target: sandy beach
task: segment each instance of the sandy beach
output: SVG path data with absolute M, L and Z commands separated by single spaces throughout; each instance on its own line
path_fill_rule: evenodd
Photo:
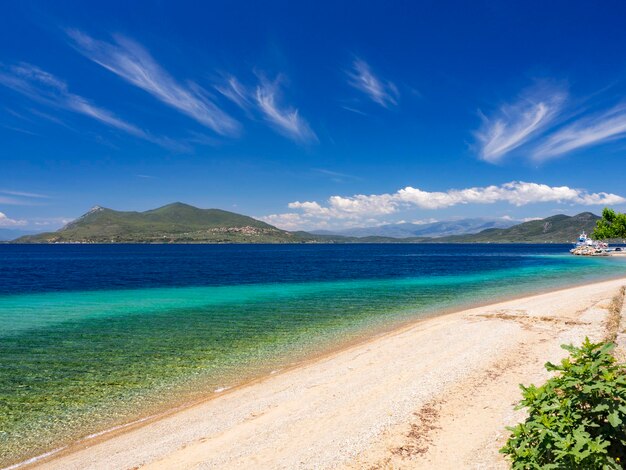
M 225 392 L 214 398 L 121 431 L 79 443 L 64 451 L 29 466 L 45 469 L 153 469 L 274 468 L 278 469 L 375 468 L 507 468 L 507 462 L 497 452 L 507 438 L 505 427 L 523 419 L 525 412 L 513 410 L 521 395 L 517 384 L 541 383 L 549 376 L 543 367 L 545 361 L 557 361 L 566 354 L 559 346 L 564 343 L 580 343 L 586 336 L 599 341 L 607 336 L 607 317 L 612 299 L 619 294 L 626 279 L 603 282 L 537 295 L 430 318 L 286 371 L 281 371 L 248 385 Z

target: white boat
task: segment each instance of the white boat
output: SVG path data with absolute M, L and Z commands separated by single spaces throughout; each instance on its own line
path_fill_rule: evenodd
M 584 230 L 582 231 L 575 246 L 577 247 L 584 246 L 592 246 L 594 245 L 594 241 L 589 237 L 587 235 Z
M 608 255 L 609 250 L 609 246 L 607 243 L 599 241 L 595 241 L 588 236 L 583 230 L 574 246 L 570 251 L 572 253 L 578 255 L 604 256 Z

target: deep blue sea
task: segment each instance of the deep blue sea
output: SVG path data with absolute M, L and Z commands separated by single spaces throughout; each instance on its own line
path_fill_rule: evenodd
M 352 244 L 346 245 L 0 245 L 0 465 L 12 463 L 63 445 L 84 436 L 235 385 L 335 347 L 419 318 L 456 308 L 613 277 L 626 276 L 626 260 L 614 258 L 588 258 L 569 255 L 569 245 L 483 245 Z

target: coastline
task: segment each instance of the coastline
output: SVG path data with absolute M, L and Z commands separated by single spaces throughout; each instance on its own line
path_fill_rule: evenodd
M 592 296 L 602 294 L 626 283 L 625 278 L 615 280 L 605 281 L 507 300 L 448 313 L 429 316 L 367 339 L 358 341 L 314 358 L 283 369 L 279 373 L 263 377 L 181 407 L 99 434 L 92 438 L 83 440 L 52 454 L 41 455 L 39 460 L 23 462 L 18 468 L 38 466 L 44 468 L 80 468 L 95 466 L 99 455 L 114 454 L 120 457 L 112 467 L 119 468 L 152 463 L 157 468 L 178 468 L 170 466 L 176 461 L 185 461 L 192 454 L 201 461 L 204 453 L 197 450 L 206 442 L 214 441 L 213 435 L 232 434 L 237 428 L 255 426 L 246 423 L 257 421 L 255 417 L 245 416 L 235 419 L 233 409 L 258 406 L 259 396 L 268 401 L 276 398 L 276 384 L 287 389 L 309 381 L 317 374 L 323 374 L 325 366 L 333 370 L 345 366 L 346 359 L 355 352 L 365 354 L 375 347 L 386 353 L 395 348 L 395 354 L 388 357 L 393 361 L 396 356 L 405 354 L 406 345 L 402 349 L 398 344 L 398 337 L 415 336 L 413 340 L 419 339 L 425 330 L 435 329 L 445 336 L 458 336 L 456 342 L 468 341 L 453 330 L 464 329 L 473 331 L 475 325 L 480 325 L 477 337 L 488 338 L 481 346 L 466 344 L 474 349 L 474 356 L 479 351 L 485 353 L 482 358 L 475 357 L 444 380 L 433 381 L 440 388 L 467 379 L 461 371 L 480 369 L 489 358 L 496 358 L 507 345 L 503 338 L 514 333 L 508 320 L 481 318 L 480 323 L 475 320 L 485 311 L 507 309 L 546 297 L 552 298 L 550 304 L 571 302 L 573 297 L 580 297 L 583 291 Z M 391 425 L 401 426 L 419 407 L 419 400 L 407 400 L 407 410 L 393 414 L 395 420 L 385 418 L 385 423 L 366 426 L 361 430 L 378 437 Z M 201 416 L 215 414 L 219 408 L 219 416 L 230 415 L 232 419 L 231 428 L 217 429 L 212 433 L 205 429 L 208 423 L 202 421 Z M 358 452 L 354 451 L 348 456 L 339 453 L 340 461 L 334 460 L 332 466 L 347 463 L 361 454 L 360 459 L 372 448 L 374 439 L 369 439 L 367 445 L 361 444 Z M 426 356 L 434 355 L 430 360 L 422 360 L 420 367 L 438 366 L 447 362 L 435 356 L 441 353 L 422 345 Z M 190 422 L 200 427 L 204 436 L 190 435 L 188 427 Z M 167 439 L 167 445 L 162 444 L 157 435 L 172 433 L 172 437 Z M 344 389 L 362 390 L 355 383 L 345 382 Z M 371 366 L 378 369 L 386 367 L 379 358 Z M 131 449 L 135 449 L 133 461 L 127 453 L 133 441 Z M 272 406 L 280 409 L 285 404 L 279 400 Z M 485 322 L 494 324 L 485 330 Z M 221 462 L 228 467 L 235 462 Z M 244 436 L 240 436 L 242 447 L 245 440 Z M 142 442 L 142 436 L 152 436 Z M 413 385 L 419 389 L 419 380 Z M 323 461 L 315 467 L 324 467 Z M 288 419 L 289 412 L 281 418 Z M 361 370 L 362 366 L 351 370 Z M 211 419 L 208 424 L 215 425 Z M 430 396 L 436 393 L 430 390 Z M 180 450 L 183 445 L 187 450 Z

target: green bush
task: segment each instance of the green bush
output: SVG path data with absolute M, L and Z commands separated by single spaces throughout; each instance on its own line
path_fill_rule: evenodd
M 512 459 L 514 469 L 618 469 L 626 467 L 626 370 L 610 353 L 614 345 L 610 343 L 592 344 L 587 338 L 581 348 L 565 345 L 561 347 L 570 352 L 570 357 L 562 360 L 560 365 L 546 363 L 546 370 L 560 372 L 540 387 L 521 385 L 523 397 L 518 409 L 528 407 L 529 415 L 525 422 L 508 429 L 513 433 L 501 451 Z

